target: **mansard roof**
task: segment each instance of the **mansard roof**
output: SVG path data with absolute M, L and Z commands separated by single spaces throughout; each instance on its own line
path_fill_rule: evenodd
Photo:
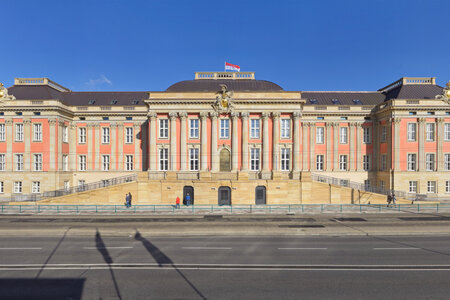
M 243 92 L 248 91 L 284 91 L 279 85 L 269 81 L 264 80 L 244 79 L 237 80 L 231 79 L 203 79 L 201 80 L 187 80 L 178 82 L 168 87 L 166 91 L 169 92 L 215 92 L 220 90 L 220 84 L 224 84 L 227 85 L 228 90 Z
M 383 102 L 385 99 L 385 95 L 380 92 L 348 92 L 344 91 L 340 92 L 336 91 L 325 92 L 317 91 L 311 91 L 301 93 L 302 99 L 307 99 L 305 105 L 331 105 L 335 104 L 340 105 L 376 105 Z M 339 101 L 332 101 L 337 100 Z

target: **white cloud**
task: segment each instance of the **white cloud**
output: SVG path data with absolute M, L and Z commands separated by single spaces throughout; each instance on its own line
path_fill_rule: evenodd
M 90 87 L 90 88 L 94 88 L 100 85 L 106 84 L 111 85 L 112 85 L 112 81 L 108 79 L 105 75 L 101 74 L 98 78 L 94 79 L 90 79 L 87 83 L 86 81 L 86 85 Z

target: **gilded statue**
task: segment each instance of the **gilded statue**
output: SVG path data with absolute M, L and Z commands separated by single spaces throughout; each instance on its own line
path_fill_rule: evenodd
M 450 80 L 446 85 L 446 86 L 443 90 L 441 95 L 438 95 L 434 98 L 439 99 L 440 99 L 449 104 L 450 104 Z
M 222 112 L 230 112 L 230 111 L 233 107 L 233 98 L 234 92 L 232 91 L 228 91 L 227 86 L 224 84 L 220 84 L 220 86 L 221 90 L 216 93 L 216 101 L 214 105 L 212 106 L 214 107 L 216 111 Z

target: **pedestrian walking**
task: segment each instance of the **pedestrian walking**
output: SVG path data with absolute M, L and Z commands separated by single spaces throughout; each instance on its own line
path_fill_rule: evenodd
M 125 197 L 125 207 L 127 207 L 128 208 L 130 204 L 129 194 L 126 194 Z
M 186 198 L 186 205 L 189 206 L 190 204 L 191 197 L 190 197 L 189 193 L 187 193 Z
M 394 193 L 392 195 L 392 202 L 394 206 L 395 208 L 396 206 L 396 197 Z
M 177 196 L 176 201 L 176 208 L 179 209 L 180 207 L 180 200 L 179 196 Z
M 389 207 L 392 201 L 392 193 L 389 193 L 387 196 L 387 207 Z

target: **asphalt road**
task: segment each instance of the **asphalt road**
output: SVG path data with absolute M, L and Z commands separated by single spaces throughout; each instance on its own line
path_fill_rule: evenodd
M 185 299 L 340 299 L 448 299 L 450 291 L 450 235 L 432 233 L 407 235 L 391 230 L 396 235 L 276 235 L 272 236 L 244 235 L 239 234 L 240 227 L 232 227 L 236 232 L 225 235 L 155 236 L 146 233 L 154 226 L 158 227 L 175 223 L 179 226 L 210 226 L 214 223 L 217 228 L 241 222 L 233 221 L 212 222 L 208 221 L 139 221 L 75 220 L 60 219 L 51 221 L 40 219 L 31 219 L 14 218 L 0 221 L 0 229 L 10 234 L 0 234 L 0 298 L 5 299 Z M 295 224 L 299 222 L 272 220 L 244 221 L 262 230 L 268 223 Z M 328 224 L 317 215 L 313 220 L 302 220 L 301 224 Z M 359 221 L 377 228 L 376 218 L 366 217 L 367 221 Z M 417 226 L 428 222 L 396 220 L 401 224 L 405 222 L 411 226 Z M 358 221 L 329 221 L 330 226 L 349 227 L 338 222 L 358 222 Z M 75 225 L 85 228 L 77 234 L 70 233 Z M 439 221 L 428 221 L 448 226 L 446 219 Z M 386 224 L 387 220 L 380 217 L 379 224 Z M 14 226 L 20 229 L 19 234 L 14 235 Z M 276 226 L 281 232 L 290 228 Z M 57 227 L 61 231 L 54 231 L 51 227 Z

